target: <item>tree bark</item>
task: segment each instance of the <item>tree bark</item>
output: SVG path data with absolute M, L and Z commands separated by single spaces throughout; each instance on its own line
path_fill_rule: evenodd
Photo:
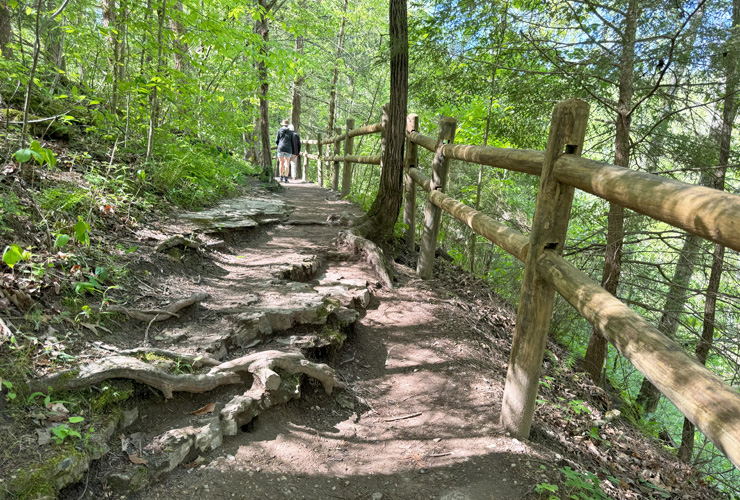
M 378 193 L 368 213 L 368 221 L 370 225 L 367 238 L 382 246 L 392 238 L 394 226 L 399 214 L 402 201 L 403 185 L 403 168 L 405 133 L 407 108 L 408 70 L 408 41 L 406 0 L 390 0 L 389 11 L 390 45 L 390 103 L 388 107 L 388 119 L 387 128 L 383 132 L 386 137 L 386 147 L 382 154 L 381 175 Z
M 737 31 L 740 26 L 740 0 L 733 0 L 732 19 L 732 34 L 729 41 L 726 59 L 726 87 L 721 126 L 718 134 L 719 150 L 718 169 L 714 171 L 713 188 L 724 191 L 726 171 L 729 161 L 733 125 L 737 111 L 735 96 L 738 84 L 738 75 L 737 59 L 740 55 L 740 49 L 737 44 L 740 36 Z M 700 364 L 705 365 L 713 343 L 715 328 L 716 305 L 724 259 L 725 246 L 715 244 L 713 253 L 712 264 L 709 282 L 707 286 L 701 339 L 694 352 Z M 694 424 L 688 419 L 684 419 L 681 442 L 678 452 L 679 461 L 689 462 L 693 456 L 695 428 Z
M 184 25 L 182 22 L 183 8 L 182 0 L 178 0 L 173 4 L 170 14 L 170 27 L 174 35 L 173 47 L 174 67 L 177 71 L 187 72 L 188 68 L 188 61 L 187 57 L 188 45 L 183 40 L 186 33 Z
M 12 22 L 10 11 L 7 5 L 7 0 L 0 0 L 0 50 L 2 53 L 2 57 L 6 59 L 11 59 L 13 55 L 9 45 L 12 38 Z
M 159 82 L 156 82 L 156 86 L 152 87 L 151 102 L 151 110 L 147 144 L 146 161 L 150 161 L 153 151 L 154 136 L 156 128 L 158 124 L 159 110 L 158 88 Z M 161 9 L 158 9 L 158 55 L 156 76 L 160 76 L 163 63 L 162 52 L 162 34 L 166 10 L 166 4 L 167 0 L 162 0 L 162 4 Z
M 262 172 L 261 177 L 263 182 L 274 183 L 270 138 L 269 121 L 269 104 L 267 99 L 269 88 L 267 68 L 268 47 L 269 37 L 269 27 L 267 13 L 267 0 L 259 0 L 260 12 L 260 16 L 257 22 L 257 30 L 262 39 L 259 50 L 258 77 L 260 84 L 260 122 L 261 166 Z
M 637 25 L 640 9 L 638 0 L 630 0 L 624 21 L 624 32 L 622 36 L 622 50 L 619 67 L 619 93 L 616 122 L 615 155 L 614 164 L 629 169 L 630 153 L 630 134 L 634 73 L 634 67 Z M 601 286 L 613 295 L 617 296 L 621 270 L 624 229 L 624 207 L 611 202 L 608 217 L 608 228 L 605 255 L 605 261 Z M 607 340 L 595 327 L 591 335 L 584 361 L 586 370 L 597 384 L 601 383 L 603 367 L 607 352 Z
M 118 77 L 119 73 L 117 68 L 119 61 L 119 54 L 120 46 L 118 38 L 121 34 L 116 35 L 113 29 L 118 27 L 116 12 L 116 4 L 115 0 L 103 0 L 101 5 L 102 9 L 103 26 L 106 31 L 105 37 L 111 51 L 112 56 L 108 58 L 109 64 L 109 73 L 112 79 L 111 86 L 111 94 L 110 109 L 115 110 L 117 106 L 118 92 Z
M 346 14 L 348 6 L 348 0 L 345 0 L 343 8 L 343 16 L 341 20 L 340 29 L 338 36 L 336 56 L 330 91 L 329 109 L 328 114 L 327 136 L 332 137 L 334 130 L 337 87 L 339 67 L 338 62 L 342 55 L 342 51 L 344 36 L 344 31 L 346 20 Z
M 293 125 L 296 134 L 300 135 L 302 98 L 301 91 L 306 78 L 305 76 L 300 76 L 294 80 L 293 86 L 291 121 Z M 303 54 L 304 42 L 304 37 L 300 35 L 296 37 L 295 44 L 295 51 L 300 54 Z M 299 155 L 296 159 L 296 170 L 295 174 L 296 178 L 302 178 L 302 159 Z

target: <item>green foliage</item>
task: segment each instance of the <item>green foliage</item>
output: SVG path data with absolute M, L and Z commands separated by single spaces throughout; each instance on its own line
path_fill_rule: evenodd
M 557 469 L 563 474 L 565 479 L 564 488 L 567 491 L 568 497 L 577 500 L 608 500 L 608 495 L 600 488 L 600 480 L 595 474 L 588 472 L 582 472 L 574 470 L 570 467 L 566 467 Z
M 73 227 L 74 232 L 76 240 L 81 244 L 88 246 L 90 245 L 90 235 L 89 237 L 90 226 L 83 220 L 81 216 L 78 216 L 78 220 Z
M 13 154 L 13 157 L 20 163 L 27 162 L 33 158 L 39 165 L 43 165 L 45 163 L 52 169 L 56 164 L 56 157 L 52 151 L 47 148 L 43 148 L 37 140 L 32 140 L 29 148 L 20 149 Z
M 13 400 L 15 399 L 17 395 L 15 391 L 14 390 L 14 386 L 12 382 L 6 380 L 2 380 L 2 382 L 0 386 L 5 387 L 6 391 L 7 391 L 5 396 L 7 400 Z
M 9 267 L 13 269 L 15 265 L 19 262 L 23 261 L 27 261 L 31 259 L 32 255 L 30 251 L 22 249 L 19 245 L 15 244 L 11 244 L 4 249 L 2 257 L 2 261 Z
M 233 193 L 237 186 L 244 183 L 245 175 L 253 174 L 255 170 L 242 161 L 229 156 L 224 156 L 214 149 L 197 144 L 189 145 L 183 139 L 164 145 L 166 149 L 157 162 L 153 165 L 151 173 L 151 183 L 173 202 L 187 208 L 199 208 Z

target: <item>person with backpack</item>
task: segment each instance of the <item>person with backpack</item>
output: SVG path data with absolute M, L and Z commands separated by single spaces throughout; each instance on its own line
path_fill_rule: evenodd
M 279 164 L 279 169 L 280 181 L 287 183 L 290 172 L 290 159 L 293 154 L 293 133 L 288 127 L 290 121 L 286 119 L 281 122 L 281 128 L 277 131 L 275 142 L 277 146 L 277 156 Z
M 295 132 L 294 125 L 290 123 L 289 129 L 293 134 L 292 140 L 293 154 L 290 160 L 290 166 L 291 176 L 295 180 L 297 172 L 298 161 L 301 149 L 300 139 L 299 134 Z

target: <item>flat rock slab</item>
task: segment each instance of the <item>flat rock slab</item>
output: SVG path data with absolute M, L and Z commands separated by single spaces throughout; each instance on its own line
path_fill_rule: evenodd
M 246 229 L 260 225 L 285 221 L 288 217 L 288 207 L 283 201 L 275 200 L 244 198 L 224 200 L 216 207 L 198 212 L 188 212 L 180 215 L 181 219 L 189 220 L 208 230 L 235 229 Z

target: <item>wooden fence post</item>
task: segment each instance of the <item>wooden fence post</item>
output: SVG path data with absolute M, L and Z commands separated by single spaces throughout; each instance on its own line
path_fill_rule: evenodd
M 322 134 L 318 132 L 317 139 L 318 158 L 317 163 L 317 182 L 319 187 L 323 187 L 323 158 L 322 160 L 323 155 Z
M 431 279 L 442 210 L 428 200 L 425 211 L 424 229 L 421 242 L 420 252 L 418 258 L 417 273 L 421 279 Z M 432 191 L 437 190 L 444 192 L 446 187 L 449 162 L 443 155 L 443 147 L 446 141 L 451 144 L 454 140 L 457 122 L 454 118 L 445 117 L 440 120 L 438 136 L 432 167 L 432 177 L 430 187 Z
M 540 374 L 552 312 L 555 290 L 537 273 L 537 263 L 546 249 L 562 255 L 574 191 L 573 187 L 561 183 L 554 179 L 553 168 L 555 161 L 564 155 L 581 156 L 590 106 L 586 102 L 574 99 L 561 102 L 554 108 L 549 132 L 548 143 L 544 158 L 529 247 L 525 268 L 502 405 L 501 418 L 502 425 L 514 437 L 525 438 L 529 436 L 538 388 Z
M 307 181 L 307 175 L 310 164 L 310 160 L 307 155 L 305 158 L 305 162 L 303 165 L 301 181 L 305 182 Z M 310 144 L 306 144 L 306 154 L 309 155 L 311 154 L 311 146 Z
M 404 213 L 403 220 L 407 227 L 405 231 L 404 238 L 408 251 L 412 254 L 415 252 L 415 222 L 416 200 L 416 185 L 414 181 L 408 173 L 409 168 L 416 168 L 418 163 L 418 149 L 417 145 L 407 138 L 406 140 L 405 175 L 405 194 Z M 409 132 L 418 131 L 419 125 L 419 118 L 417 114 L 411 114 L 407 116 L 406 131 Z
M 352 172 L 352 166 L 349 161 L 345 160 L 344 163 L 342 177 L 342 188 L 341 193 L 342 197 L 348 196 L 350 193 Z M 353 154 L 353 146 L 354 138 L 349 136 L 349 132 L 355 127 L 355 119 L 348 118 L 346 122 L 346 136 L 344 146 L 344 153 L 345 157 Z
M 331 183 L 331 189 L 334 191 L 338 191 L 339 175 L 339 162 L 335 160 L 333 164 Z M 334 157 L 341 155 L 341 142 L 335 139 L 334 144 Z M 340 134 L 341 130 L 338 126 L 334 130 L 335 138 Z

